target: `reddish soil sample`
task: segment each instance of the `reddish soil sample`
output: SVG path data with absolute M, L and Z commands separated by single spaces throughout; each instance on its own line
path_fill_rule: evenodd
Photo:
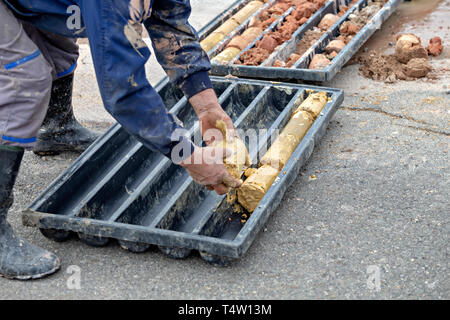
M 260 48 L 255 47 L 247 51 L 241 55 L 241 57 L 240 61 L 236 62 L 238 65 L 241 61 L 245 61 L 241 64 L 247 65 L 254 66 L 256 66 L 260 64 L 267 59 L 267 58 L 270 54 L 267 50 Z
M 294 65 L 297 61 L 306 51 L 309 48 L 319 39 L 324 32 L 319 29 L 315 27 L 313 29 L 306 32 L 301 40 L 297 44 L 295 52 L 289 57 L 285 64 L 286 67 L 290 67 Z M 284 62 L 280 60 L 276 60 L 272 66 L 279 65 L 283 65 Z
M 286 62 L 282 62 L 281 60 L 276 60 L 272 66 L 282 66 L 291 67 L 325 32 L 330 27 L 336 23 L 339 19 L 339 15 L 328 14 L 323 17 L 318 26 L 308 31 L 304 34 L 302 38 L 297 44 L 296 48 L 295 53 L 290 56 Z M 354 0 L 347 6 L 341 6 L 340 9 L 343 13 L 353 6 L 359 0 Z M 331 59 L 337 55 L 337 51 L 331 50 L 327 56 Z M 312 1 L 317 5 L 323 5 L 326 1 L 319 0 L 317 1 Z M 303 17 L 304 21 L 300 20 L 301 25 L 307 21 L 307 17 Z M 304 2 L 304 0 L 299 0 L 300 2 Z M 345 38 L 341 40 L 345 42 Z
M 330 61 L 325 55 L 321 54 L 315 54 L 309 66 L 309 69 L 321 69 L 325 67 L 329 64 L 330 64 Z
M 408 63 L 408 61 L 414 58 L 427 58 L 428 54 L 426 49 L 422 46 L 420 38 L 412 34 L 404 34 L 397 37 L 397 41 L 395 47 L 395 54 L 399 62 L 404 63 Z
M 330 13 L 325 15 L 318 25 L 319 28 L 324 31 L 328 30 L 331 26 L 332 26 L 339 20 L 339 16 Z
M 273 36 L 266 34 L 261 40 L 259 44 L 259 47 L 268 51 L 268 52 L 272 52 L 278 46 L 278 42 L 277 41 Z
M 291 54 L 287 61 L 285 65 L 289 68 L 293 66 L 298 59 L 300 59 L 301 55 L 294 53 L 292 54 Z M 278 60 L 275 63 L 278 61 L 283 63 L 282 61 Z
M 360 26 L 350 21 L 345 21 L 340 27 L 340 34 L 344 36 L 355 35 L 360 31 Z
M 266 20 L 272 17 L 277 17 L 281 16 L 284 12 L 290 8 L 290 3 L 284 2 L 279 2 L 274 5 L 261 13 L 260 17 L 262 20 Z
M 296 8 L 294 12 L 293 13 L 293 17 L 294 15 L 295 19 L 299 20 L 302 18 L 307 18 L 311 17 L 313 13 L 317 11 L 320 7 L 317 5 L 312 1 L 308 2 L 304 2 L 301 4 L 296 6 Z
M 365 7 L 350 14 L 347 21 L 342 24 L 339 29 L 340 34 L 335 40 L 331 41 L 325 50 L 327 54 L 326 57 L 331 60 L 337 56 L 338 52 L 342 50 L 353 38 L 367 22 L 371 18 L 380 10 L 387 1 L 388 0 L 374 0 Z M 320 22 L 323 24 L 322 29 L 333 26 L 333 17 L 330 16 L 329 20 L 324 21 Z M 348 7 L 345 7 L 342 9 L 347 10 L 357 2 L 353 0 Z M 321 64 L 316 64 L 313 68 L 317 68 Z
M 339 7 L 339 11 L 338 16 L 341 17 L 355 4 L 360 0 L 354 0 L 350 2 L 348 6 L 345 6 L 343 5 Z
M 286 17 L 285 21 L 280 24 L 278 28 L 267 33 L 261 40 L 256 42 L 254 47 L 242 54 L 239 61 L 236 62 L 237 64 L 250 65 L 256 66 L 264 62 L 277 47 L 291 38 L 293 33 L 313 15 L 319 8 L 325 4 L 326 0 L 281 0 L 271 8 L 267 10 L 260 16 L 261 24 L 266 23 L 271 19 L 282 14 L 293 5 L 295 5 L 294 11 Z M 280 62 L 279 61 L 277 65 L 286 65 Z M 253 25 L 257 24 L 256 20 L 252 24 Z
M 430 38 L 428 47 L 426 49 L 429 55 L 437 56 L 441 53 L 443 49 L 442 42 L 440 37 L 435 37 L 431 39 Z
M 339 54 L 335 51 L 330 52 L 332 53 L 327 54 L 327 58 L 331 60 L 337 56 Z
M 334 52 L 339 53 L 345 46 L 346 45 L 344 41 L 340 40 L 333 40 L 326 46 L 325 51 L 325 52 L 330 53 Z

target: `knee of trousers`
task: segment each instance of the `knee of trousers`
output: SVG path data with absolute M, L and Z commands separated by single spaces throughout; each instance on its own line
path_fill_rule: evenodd
M 38 133 L 46 114 L 50 98 L 52 81 L 52 69 L 41 53 L 37 51 L 39 54 L 22 58 L 16 65 L 12 62 L 5 67 L 0 68 L 0 144 L 6 145 L 19 146 L 29 150 L 33 149 L 36 142 Z

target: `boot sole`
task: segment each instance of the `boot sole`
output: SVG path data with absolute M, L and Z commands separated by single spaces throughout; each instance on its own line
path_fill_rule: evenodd
M 2 277 L 11 280 L 27 281 L 28 280 L 35 280 L 44 278 L 57 272 L 61 267 L 60 265 L 45 273 L 35 275 L 25 276 L 9 276 L 1 274 L 0 273 L 0 277 Z

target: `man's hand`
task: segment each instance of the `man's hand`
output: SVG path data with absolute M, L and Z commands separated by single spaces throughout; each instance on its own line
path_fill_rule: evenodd
M 228 115 L 224 111 L 220 105 L 216 95 L 213 89 L 207 89 L 191 97 L 189 101 L 193 107 L 200 121 L 201 131 L 207 145 L 209 145 L 214 141 L 204 134 L 210 129 L 216 129 L 216 120 L 223 120 L 228 128 L 228 133 L 232 133 L 232 137 L 236 135 L 234 126 L 232 121 Z
M 207 147 L 203 148 L 195 147 L 195 149 L 191 156 L 180 163 L 181 166 L 185 168 L 193 179 L 193 180 L 202 185 L 204 185 L 210 190 L 215 190 L 217 194 L 222 195 L 228 192 L 229 187 L 237 188 L 241 186 L 241 182 L 230 175 L 223 165 L 223 159 L 231 154 L 230 150 L 217 147 Z

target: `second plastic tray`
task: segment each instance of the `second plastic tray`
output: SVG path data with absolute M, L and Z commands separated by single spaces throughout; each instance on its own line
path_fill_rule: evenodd
M 240 214 L 236 214 L 224 198 L 194 182 L 183 168 L 174 164 L 162 155 L 146 148 L 116 123 L 83 154 L 26 209 L 23 215 L 23 224 L 40 228 L 44 235 L 54 240 L 63 241 L 75 232 L 86 244 L 101 246 L 107 244 L 112 239 L 117 239 L 122 247 L 135 252 L 142 252 L 156 244 L 167 255 L 177 258 L 187 257 L 192 250 L 198 250 L 205 260 L 219 263 L 243 256 L 262 227 L 281 201 L 285 192 L 324 134 L 331 118 L 343 100 L 343 91 L 336 89 L 260 81 L 240 80 L 212 77 L 214 88 L 224 109 L 230 116 L 238 129 L 257 129 L 268 130 L 262 133 L 255 147 L 246 140 L 254 164 L 258 162 L 258 151 L 268 147 L 273 133 L 285 125 L 296 105 L 310 94 L 310 90 L 325 91 L 330 99 L 323 111 L 314 123 L 264 198 L 245 224 L 241 223 Z M 171 112 L 177 115 L 192 135 L 200 133 L 195 113 L 184 95 L 166 79 L 156 87 Z

